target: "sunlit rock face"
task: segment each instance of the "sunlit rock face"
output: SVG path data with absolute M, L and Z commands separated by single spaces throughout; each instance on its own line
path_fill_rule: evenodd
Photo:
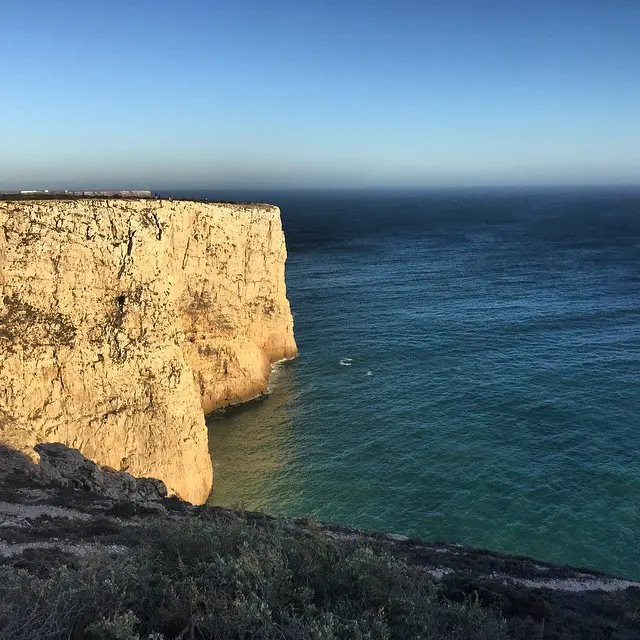
M 272 362 L 297 355 L 284 278 L 286 251 L 278 207 L 266 205 L 225 204 L 154 200 L 90 199 L 81 200 L 0 201 L 0 439 L 30 454 L 38 442 L 60 442 L 73 447 L 98 463 L 139 476 L 163 479 L 170 491 L 198 504 L 206 500 L 212 486 L 212 469 L 203 414 L 221 406 L 246 400 L 267 389 Z

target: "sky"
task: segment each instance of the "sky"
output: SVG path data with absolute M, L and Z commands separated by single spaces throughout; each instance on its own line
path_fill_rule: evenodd
M 114 0 L 2 0 L 0 8 L 0 189 L 47 188 L 245 188 L 640 183 L 640 0 Z

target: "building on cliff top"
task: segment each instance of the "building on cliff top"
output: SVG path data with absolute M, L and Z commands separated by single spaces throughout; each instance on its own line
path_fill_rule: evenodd
M 98 196 L 109 197 L 150 198 L 153 193 L 149 190 L 85 190 L 81 191 L 65 190 L 26 190 L 2 192 L 0 195 L 11 196 L 58 196 L 93 197 Z

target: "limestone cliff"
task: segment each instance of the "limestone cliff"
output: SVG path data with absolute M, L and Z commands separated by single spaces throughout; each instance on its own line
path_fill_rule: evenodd
M 169 490 L 195 503 L 205 501 L 211 488 L 212 471 L 203 412 L 248 399 L 267 388 L 272 362 L 297 354 L 284 279 L 286 252 L 278 208 L 274 206 L 151 200 L 85 199 L 75 200 L 0 201 L 0 439 L 28 453 L 40 442 L 60 442 L 76 448 L 95 462 L 136 475 L 163 479 Z

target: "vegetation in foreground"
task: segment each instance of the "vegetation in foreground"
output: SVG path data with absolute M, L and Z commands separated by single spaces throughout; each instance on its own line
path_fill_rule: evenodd
M 379 640 L 395 638 L 478 640 L 498 640 L 509 637 L 506 622 L 496 613 L 473 602 L 456 603 L 445 600 L 423 567 L 406 565 L 405 561 L 358 544 L 347 550 L 312 525 L 304 534 L 279 521 L 256 528 L 239 519 L 217 519 L 142 525 L 129 546 L 114 546 L 80 556 L 44 548 L 0 566 L 0 637 L 15 640 L 87 638 L 95 640 L 226 639 L 362 639 Z

